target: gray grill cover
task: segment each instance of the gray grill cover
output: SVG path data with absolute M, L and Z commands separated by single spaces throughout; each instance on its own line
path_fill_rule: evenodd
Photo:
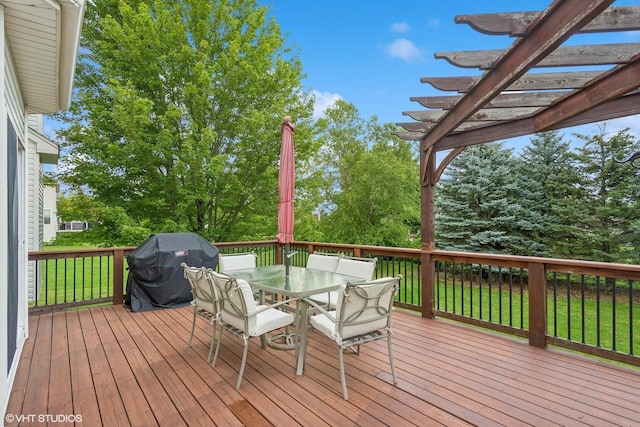
M 203 266 L 215 269 L 218 263 L 218 249 L 196 233 L 158 233 L 150 236 L 127 256 L 129 273 L 127 281 L 127 290 L 124 304 L 134 312 L 177 307 L 189 304 L 192 299 L 191 288 L 185 277 L 180 264 L 184 262 L 191 266 L 199 267 Z

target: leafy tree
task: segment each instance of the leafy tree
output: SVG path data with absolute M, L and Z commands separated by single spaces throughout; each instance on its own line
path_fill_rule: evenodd
M 637 262 L 640 243 L 638 232 L 638 224 L 640 220 L 640 210 L 638 204 L 640 197 L 640 180 L 637 169 L 628 163 L 617 163 L 613 159 L 622 159 L 640 150 L 640 145 L 625 129 L 606 139 L 605 125 L 601 125 L 599 134 L 592 136 L 578 134 L 574 135 L 585 142 L 584 146 L 577 149 L 579 161 L 578 170 L 584 183 L 583 188 L 585 194 L 582 207 L 586 214 L 580 226 L 584 232 L 584 238 L 581 243 L 586 259 L 609 262 Z
M 223 2 L 204 0 L 105 0 L 87 3 L 73 102 L 69 111 L 58 117 L 69 125 L 57 133 L 63 139 L 61 179 L 76 188 L 83 188 L 105 207 L 117 209 L 136 224 L 153 232 L 167 229 L 194 231 L 211 240 L 273 237 L 277 227 L 277 176 L 280 141 L 279 126 L 285 113 L 291 115 L 297 125 L 296 153 L 302 161 L 309 156 L 311 100 L 301 87 L 302 69 L 296 53 L 286 47 L 278 25 L 255 0 L 232 0 Z
M 58 216 L 64 221 L 88 221 L 91 225 L 90 229 L 75 233 L 73 239 L 68 239 L 67 233 L 59 234 L 57 240 L 59 244 L 69 240 L 77 242 L 89 243 L 104 247 L 119 246 L 137 246 L 152 233 L 150 228 L 141 225 L 132 220 L 121 207 L 106 207 L 92 197 L 80 191 L 76 193 L 59 195 L 57 199 Z M 173 224 L 167 229 L 156 229 L 155 232 L 172 231 L 170 232 L 182 231 L 177 224 Z
M 344 101 L 339 101 L 326 112 L 325 118 L 319 120 L 317 125 L 318 137 L 323 145 L 316 159 L 316 179 L 319 184 L 316 189 L 324 196 L 317 199 L 327 202 L 316 207 L 316 212 L 321 212 L 323 237 L 333 242 L 391 246 L 407 246 L 410 227 L 418 222 L 420 217 L 418 168 L 416 154 L 411 143 L 394 138 L 391 133 L 396 128 L 390 124 L 380 124 L 375 116 L 368 121 L 362 119 L 353 105 Z
M 78 221 L 88 221 L 95 217 L 96 204 L 93 198 L 82 191 L 78 191 L 77 193 L 68 194 L 60 193 L 57 198 L 57 215 L 61 221 L 65 222 Z
M 518 161 L 513 155 L 511 149 L 505 149 L 502 144 L 490 143 L 467 148 L 448 165 L 447 172 L 436 189 L 436 245 L 442 249 L 474 252 L 501 253 L 520 255 L 538 255 L 543 247 L 530 236 L 539 232 L 542 222 L 541 217 L 531 209 L 530 202 L 542 197 L 535 192 L 539 189 L 531 181 L 519 173 Z
M 577 172 L 577 159 L 575 153 L 571 151 L 569 143 L 564 141 L 558 131 L 549 131 L 538 134 L 531 138 L 530 145 L 524 148 L 520 158 L 522 162 L 521 173 L 529 178 L 531 186 L 540 186 L 536 193 L 540 198 L 535 200 L 531 207 L 544 221 L 537 234 L 532 237 L 545 246 L 544 256 L 566 258 L 575 258 L 576 250 L 582 246 L 576 243 L 581 240 L 585 232 L 576 225 L 583 222 L 582 217 L 583 213 L 582 202 L 584 196 L 581 186 L 581 179 Z

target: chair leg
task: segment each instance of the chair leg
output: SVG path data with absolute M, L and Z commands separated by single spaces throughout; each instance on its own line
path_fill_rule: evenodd
M 210 362 L 211 360 L 212 353 L 216 336 L 216 326 L 214 321 L 212 319 L 211 323 L 212 329 L 212 334 L 211 339 L 210 348 L 208 356 L 207 362 Z
M 338 355 L 340 368 L 341 384 L 342 384 L 343 396 L 344 400 L 348 400 L 348 394 L 346 384 L 346 380 L 344 367 L 343 354 L 343 348 L 339 345 L 338 351 Z
M 216 349 L 213 360 L 212 365 L 213 366 L 215 367 L 217 359 L 219 352 L 220 345 L 223 332 L 222 331 L 222 325 L 220 322 L 220 331 L 218 339 L 216 345 Z
M 244 343 L 243 356 L 240 369 L 236 386 L 236 389 L 239 389 L 242 380 L 243 374 L 245 367 L 248 350 L 248 339 L 245 337 L 243 337 Z
M 394 385 L 398 383 L 397 379 L 394 365 L 394 361 L 392 351 L 391 335 L 387 337 L 388 343 L 388 348 L 390 361 L 391 371 Z
M 188 345 L 188 347 L 191 347 L 192 341 L 192 339 L 194 335 L 196 319 L 196 309 L 194 306 L 193 319 L 191 333 Z

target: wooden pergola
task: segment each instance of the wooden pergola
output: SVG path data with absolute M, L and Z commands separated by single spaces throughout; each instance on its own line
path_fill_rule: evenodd
M 512 36 L 516 39 L 506 50 L 465 51 L 436 53 L 434 57 L 445 59 L 455 66 L 485 70 L 481 75 L 461 77 L 423 77 L 420 82 L 429 83 L 439 90 L 458 92 L 453 96 L 414 97 L 426 110 L 403 112 L 416 121 L 397 124 L 406 130 L 395 134 L 400 138 L 420 141 L 420 160 L 422 235 L 422 275 L 425 288 L 423 305 L 425 318 L 434 316 L 427 307 L 432 307 L 434 267 L 430 254 L 435 248 L 434 223 L 434 189 L 445 167 L 468 146 L 632 115 L 640 113 L 640 43 L 579 45 L 565 44 L 574 34 L 616 32 L 640 30 L 640 6 L 611 7 L 615 0 L 554 0 L 544 11 L 466 15 L 455 16 L 455 23 L 465 23 L 483 34 Z M 561 72 L 530 72 L 535 69 L 561 67 Z M 436 165 L 436 153 L 449 151 L 440 163 Z M 589 66 L 602 71 L 584 71 Z M 540 337 L 540 346 L 544 346 L 544 337 Z M 573 68 L 577 71 L 564 71 Z

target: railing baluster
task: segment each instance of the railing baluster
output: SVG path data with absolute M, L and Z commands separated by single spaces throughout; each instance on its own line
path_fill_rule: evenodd
M 554 328 L 553 336 L 556 337 L 558 336 L 558 319 L 557 296 L 557 273 L 553 271 L 552 278 L 553 303 L 553 330 Z
M 489 286 L 489 305 L 488 309 L 489 313 L 489 322 L 493 322 L 493 292 L 490 291 L 493 289 L 493 266 L 489 265 L 488 264 L 487 268 L 489 271 L 489 277 L 487 277 L 487 283 Z
M 634 281 L 630 280 L 629 279 L 628 283 L 629 319 L 629 355 L 635 355 L 634 348 L 634 333 L 633 331 L 634 317 L 633 306 L 634 308 L 633 297 L 633 285 Z
M 581 343 L 586 343 L 586 337 L 585 306 L 585 276 L 583 273 L 581 276 L 581 335 L 582 335 L 581 339 Z
M 567 278 L 567 308 L 566 312 L 567 322 L 567 338 L 570 342 L 571 340 L 571 297 L 572 299 L 571 290 L 572 289 L 571 274 L 569 273 L 566 274 Z
M 617 350 L 616 328 L 617 324 L 616 319 L 617 319 L 616 300 L 616 292 L 617 284 L 616 280 L 613 280 L 612 297 L 612 326 L 611 330 L 612 336 L 612 350 L 615 351 Z
M 597 276 L 596 279 L 596 326 L 597 324 L 596 333 L 596 346 L 600 347 L 601 341 L 601 330 L 600 326 L 601 324 L 601 317 L 600 294 L 600 276 Z

